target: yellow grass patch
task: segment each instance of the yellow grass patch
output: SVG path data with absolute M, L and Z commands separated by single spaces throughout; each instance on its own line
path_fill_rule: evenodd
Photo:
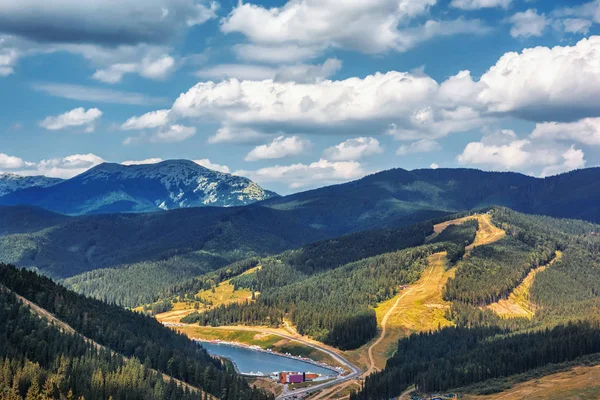
M 200 303 L 198 310 L 194 306 L 194 302 L 177 302 L 173 304 L 173 309 L 167 312 L 155 315 L 155 318 L 161 322 L 169 322 L 174 323 L 178 322 L 185 316 L 196 311 L 206 311 L 218 306 L 236 303 L 241 303 L 252 299 L 252 292 L 247 289 L 234 290 L 234 286 L 229 279 L 217 285 L 214 291 L 211 289 L 200 291 L 196 294 L 196 297 L 212 302 L 212 305 L 206 307 Z M 250 274 L 260 269 L 260 265 L 243 273 L 242 275 Z M 255 298 L 260 294 L 255 291 Z
M 543 271 L 562 256 L 561 252 L 557 250 L 556 256 L 549 264 L 531 270 L 519 286 L 517 286 L 507 299 L 503 299 L 495 303 L 489 305 L 485 308 L 492 310 L 502 318 L 515 318 L 519 317 L 531 319 L 535 314 L 537 307 L 530 299 L 530 290 L 537 274 Z
M 382 328 L 382 332 L 378 339 L 353 352 L 348 352 L 348 357 L 359 365 L 367 365 L 367 372 L 371 372 L 374 368 L 379 369 L 383 368 L 387 359 L 393 354 L 398 340 L 413 332 L 433 331 L 454 324 L 444 316 L 451 303 L 442 299 L 444 288 L 449 278 L 453 278 L 457 268 L 447 269 L 446 252 L 433 254 L 429 258 L 429 267 L 422 274 L 417 282 L 401 292 L 393 298 L 379 304 L 375 309 L 378 325 Z M 434 226 L 434 233 L 430 238 L 440 233 L 450 225 L 459 225 L 467 221 L 475 219 L 479 220 L 479 227 L 474 242 L 466 248 L 468 252 L 474 247 L 493 243 L 505 237 L 505 231 L 493 225 L 490 214 L 479 214 L 444 222 Z
M 600 399 L 600 366 L 595 366 L 591 367 L 576 367 L 569 371 L 561 372 L 518 384 L 506 391 L 492 395 L 478 396 L 472 396 L 466 395 L 463 399 L 470 400 L 515 400 L 519 399 L 536 400 L 595 400 Z
M 375 362 L 375 367 L 379 369 L 383 368 L 387 359 L 391 356 L 399 339 L 412 332 L 420 332 L 437 330 L 438 328 L 453 325 L 450 321 L 445 318 L 445 313 L 451 304 L 442 299 L 443 290 L 448 279 L 454 276 L 455 268 L 447 270 L 446 252 L 433 254 L 429 258 L 429 266 L 416 283 L 393 298 L 378 305 L 375 309 L 379 326 L 385 327 L 385 335 L 372 349 L 373 358 Z

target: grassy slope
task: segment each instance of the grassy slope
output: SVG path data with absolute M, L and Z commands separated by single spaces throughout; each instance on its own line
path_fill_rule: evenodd
M 179 322 L 185 316 L 195 311 L 205 311 L 218 306 L 239 302 L 244 302 L 252 299 L 252 291 L 243 288 L 236 290 L 230 279 L 222 282 L 216 286 L 214 292 L 210 290 L 199 291 L 195 297 L 209 301 L 213 305 L 205 306 L 200 304 L 198 309 L 195 308 L 193 302 L 178 302 L 174 303 L 173 310 L 156 315 L 156 317 L 160 322 Z M 246 271 L 242 275 L 250 274 L 261 268 L 259 266 Z M 144 307 L 139 307 L 135 309 L 140 312 Z M 260 295 L 256 291 L 254 295 Z
M 465 395 L 464 400 L 509 400 L 516 399 L 539 400 L 596 400 L 600 398 L 600 366 L 595 366 L 591 367 L 576 367 L 571 370 L 546 376 L 518 384 L 506 391 L 490 395 L 481 396 Z
M 350 358 L 362 365 L 370 366 L 370 361 L 367 356 L 368 348 L 373 346 L 372 353 L 375 368 L 382 369 L 394 350 L 398 340 L 410 333 L 436 330 L 441 327 L 449 326 L 453 323 L 445 318 L 445 312 L 451 304 L 441 298 L 447 280 L 455 275 L 456 268 L 447 269 L 446 253 L 438 253 L 429 257 L 430 268 L 425 272 L 417 282 L 391 299 L 381 303 L 375 308 L 379 327 L 386 316 L 386 333 L 383 339 L 376 343 L 372 342 L 349 354 Z M 492 224 L 490 214 L 480 214 L 475 216 L 471 216 L 444 222 L 434 226 L 434 233 L 430 239 L 452 224 L 460 224 L 472 219 L 477 219 L 479 223 L 479 228 L 474 242 L 467 249 L 492 243 L 504 237 L 506 233 Z
M 548 267 L 554 262 L 558 260 L 562 257 L 562 253 L 557 250 L 556 256 L 549 264 L 533 269 L 522 282 L 509 296 L 507 299 L 502 299 L 495 303 L 488 305 L 486 308 L 493 311 L 501 317 L 504 318 L 519 318 L 517 317 L 532 319 L 536 311 L 537 307 L 530 299 L 530 290 L 535 280 L 535 276 L 540 272 L 544 271 Z

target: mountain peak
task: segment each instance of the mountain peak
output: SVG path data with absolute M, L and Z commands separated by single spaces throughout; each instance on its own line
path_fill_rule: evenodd
M 114 163 L 103 163 L 49 190 L 37 190 L 33 192 L 16 193 L 2 199 L 2 204 L 30 204 L 67 214 L 109 213 L 116 212 L 143 212 L 205 206 L 225 207 L 246 205 L 273 197 L 278 194 L 262 189 L 258 184 L 246 178 L 212 170 L 189 160 L 168 160 L 153 164 L 126 165 Z
M 29 188 L 39 187 L 43 188 L 55 185 L 63 181 L 62 179 L 56 178 L 51 178 L 43 176 L 23 176 L 12 173 L 0 173 L 0 197 L 21 190 Z

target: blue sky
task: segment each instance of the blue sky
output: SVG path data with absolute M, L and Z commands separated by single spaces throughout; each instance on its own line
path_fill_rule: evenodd
M 296 0 L 284 1 L 122 0 L 117 7 L 114 0 L 56 0 L 50 3 L 40 0 L 4 0 L 0 8 L 0 172 L 71 177 L 101 162 L 148 162 L 177 158 L 192 159 L 206 166 L 250 177 L 267 188 L 286 193 L 357 179 L 369 173 L 390 168 L 470 167 L 491 170 L 513 170 L 541 177 L 600 164 L 600 36 L 600 1 L 462 0 Z

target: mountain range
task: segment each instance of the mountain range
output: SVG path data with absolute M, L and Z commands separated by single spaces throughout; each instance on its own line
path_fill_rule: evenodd
M 264 190 L 257 184 L 246 178 L 211 170 L 188 160 L 171 160 L 155 164 L 129 165 L 106 163 L 97 166 L 71 179 L 64 181 L 50 181 L 54 184 L 42 184 L 43 181 L 31 181 L 29 185 L 23 182 L 20 190 L 7 191 L 0 199 L 1 205 L 31 205 L 68 215 L 79 215 L 104 213 L 147 212 L 204 206 L 223 207 L 240 206 L 277 196 L 274 192 Z
M 51 178 L 43 176 L 23 176 L 15 174 L 5 173 L 0 174 L 0 197 L 4 196 L 11 193 L 30 188 L 46 188 L 57 184 L 63 182 L 63 180 L 58 178 Z

